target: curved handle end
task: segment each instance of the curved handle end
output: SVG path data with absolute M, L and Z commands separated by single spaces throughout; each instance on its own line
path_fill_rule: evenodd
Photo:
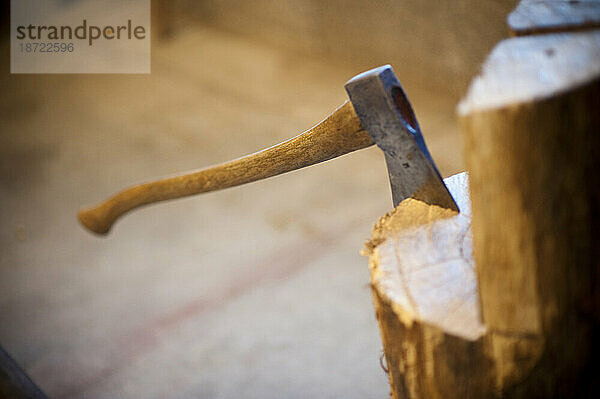
M 78 219 L 81 224 L 89 231 L 96 234 L 101 235 L 106 235 L 109 231 L 112 225 L 112 221 L 108 221 L 106 218 L 101 215 L 100 209 L 98 207 L 94 208 L 83 209 L 78 212 Z

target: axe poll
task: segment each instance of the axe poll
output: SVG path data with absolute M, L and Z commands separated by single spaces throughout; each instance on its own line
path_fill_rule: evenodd
M 143 205 L 227 188 L 267 178 L 325 161 L 376 144 L 384 153 L 387 165 L 394 206 L 409 197 L 456 211 L 458 207 L 447 189 L 427 148 L 412 107 L 390 65 L 385 65 L 360 74 L 349 80 L 345 86 L 350 99 L 317 125 L 295 137 L 267 149 L 224 163 L 179 175 L 137 185 L 127 188 L 95 206 L 81 210 L 78 214 L 79 221 L 89 230 L 98 234 L 106 234 L 117 219 L 124 214 Z

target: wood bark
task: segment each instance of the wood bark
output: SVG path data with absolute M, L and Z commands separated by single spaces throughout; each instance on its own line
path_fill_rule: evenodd
M 514 38 L 502 42 L 494 49 L 458 109 L 465 140 L 465 156 L 470 173 L 445 179 L 461 210 L 461 214 L 449 214 L 410 198 L 377 223 L 366 251 L 369 256 L 374 305 L 378 317 L 393 398 L 538 397 L 599 397 L 600 385 L 593 370 L 600 337 L 600 245 L 596 245 L 600 232 L 600 34 L 599 30 Z M 471 218 L 469 190 L 473 209 Z

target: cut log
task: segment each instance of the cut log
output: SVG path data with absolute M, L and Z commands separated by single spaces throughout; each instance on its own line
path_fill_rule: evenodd
M 555 0 L 551 1 L 529 0 L 523 0 L 509 16 L 507 20 L 512 34 L 518 36 L 555 32 L 576 31 L 600 28 L 600 1 L 596 0 Z
M 539 359 L 531 371 L 527 371 L 512 389 L 516 393 L 528 396 L 587 397 L 599 389 L 592 370 L 599 332 L 600 312 L 600 281 L 598 272 L 600 249 L 596 244 L 600 231 L 600 99 L 600 31 L 588 33 L 557 34 L 517 38 L 500 43 L 492 53 L 459 109 L 466 145 L 465 157 L 470 171 L 473 209 L 474 256 L 477 264 L 483 321 L 490 331 L 537 337 L 543 344 Z
M 409 198 L 405 200 L 391 213 L 381 219 L 374 229 L 372 238 L 365 251 L 369 258 L 374 305 L 381 332 L 393 395 L 397 398 L 412 398 L 463 397 L 474 385 L 481 384 L 479 377 L 480 362 L 484 363 L 486 349 L 482 339 L 486 330 L 480 321 L 477 294 L 477 286 L 471 252 L 470 210 L 467 174 L 463 173 L 444 180 L 462 213 L 458 213 Z M 456 352 L 459 347 L 467 351 L 462 354 Z
M 378 222 L 365 251 L 369 259 L 374 304 L 382 338 L 393 398 L 566 397 L 599 397 L 600 385 L 593 371 L 600 337 L 600 246 L 595 245 L 600 232 L 600 31 L 513 38 L 502 42 L 493 51 L 458 109 L 465 138 L 465 155 L 469 172 L 445 180 L 461 211 L 459 215 L 409 198 Z M 469 190 L 472 202 L 472 232 Z
M 444 180 L 462 212 L 457 213 L 412 199 L 407 199 L 377 223 L 365 251 L 370 260 L 371 284 L 375 309 L 381 332 L 393 398 L 473 398 L 496 396 L 505 384 L 517 379 L 523 369 L 531 369 L 539 357 L 543 343 L 537 337 L 499 332 L 490 332 L 481 320 L 477 280 L 472 252 L 471 214 L 468 176 L 464 172 Z

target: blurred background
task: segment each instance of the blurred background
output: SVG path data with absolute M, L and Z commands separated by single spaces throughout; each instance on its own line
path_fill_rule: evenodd
M 463 170 L 460 136 L 454 108 L 492 46 L 507 35 L 505 19 L 516 1 L 430 1 L 206 0 L 152 1 L 152 73 L 147 75 L 10 75 L 8 2 L 4 3 L 0 109 L 0 343 L 51 398 L 227 398 L 235 396 L 254 398 L 384 398 L 390 394 L 386 375 L 380 366 L 381 344 L 370 297 L 367 260 L 358 254 L 374 223 L 393 206 L 382 152 L 369 148 L 320 165 L 245 186 L 148 207 L 124 217 L 105 239 L 91 235 L 77 224 L 76 211 L 134 183 L 239 157 L 285 140 L 314 125 L 346 100 L 344 83 L 359 72 L 390 62 L 412 103 L 431 152 L 444 177 Z M 60 1 L 65 8 L 87 0 Z

